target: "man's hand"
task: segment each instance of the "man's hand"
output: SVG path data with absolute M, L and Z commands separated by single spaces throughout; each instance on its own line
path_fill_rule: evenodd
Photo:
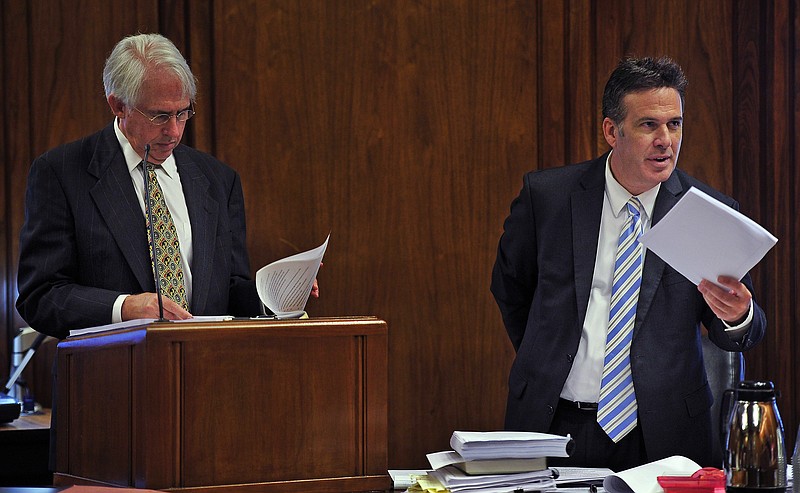
M 313 283 L 310 295 L 314 298 L 319 298 L 319 286 L 316 277 Z
M 720 276 L 717 280 L 718 283 L 728 289 L 724 289 L 717 285 L 707 280 L 703 279 L 697 288 L 702 294 L 706 302 L 718 318 L 726 322 L 730 325 L 734 326 L 742 322 L 748 313 L 752 296 L 746 286 L 734 278 L 727 276 Z
M 159 307 L 157 294 L 148 292 L 129 296 L 124 300 L 121 309 L 122 321 L 128 320 L 146 318 L 159 318 Z M 162 296 L 164 318 L 168 320 L 178 320 L 191 318 L 192 315 L 175 302 L 166 296 Z
M 312 287 L 311 294 L 310 292 L 311 297 L 315 298 L 319 298 L 320 293 L 319 291 L 319 287 L 317 279 L 315 277 Z M 320 268 L 325 264 L 321 262 L 320 264 Z

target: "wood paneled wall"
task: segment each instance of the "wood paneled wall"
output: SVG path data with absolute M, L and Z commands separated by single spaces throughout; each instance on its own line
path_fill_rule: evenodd
M 753 272 L 758 298 L 769 316 L 770 332 L 759 348 L 747 355 L 748 377 L 773 379 L 783 395 L 779 402 L 791 445 L 800 409 L 794 360 L 800 356 L 800 339 L 793 334 L 797 308 L 798 163 L 797 50 L 798 1 L 686 0 L 663 2 L 632 0 L 208 0 L 139 0 L 134 2 L 26 0 L 0 2 L 2 112 L 0 213 L 3 254 L 0 309 L 9 339 L 22 322 L 13 308 L 16 292 L 17 238 L 22 221 L 25 178 L 31 160 L 46 149 L 97 130 L 112 118 L 102 95 L 101 72 L 105 57 L 119 37 L 139 31 L 165 33 L 183 50 L 200 81 L 198 116 L 189 124 L 185 141 L 216 155 L 240 171 L 245 188 L 252 270 L 280 257 L 318 245 L 330 231 L 331 241 L 319 279 L 323 297 L 308 304 L 311 315 L 375 315 L 389 322 L 390 467 L 426 467 L 425 453 L 446 449 L 453 429 L 489 430 L 502 428 L 507 374 L 513 354 L 488 286 L 503 219 L 526 171 L 592 158 L 606 149 L 600 130 L 600 95 L 609 72 L 623 55 L 669 55 L 682 64 L 690 81 L 681 167 L 740 200 L 744 212 L 780 237 L 778 245 Z M 0 362 L 8 357 L 8 342 L 0 345 Z

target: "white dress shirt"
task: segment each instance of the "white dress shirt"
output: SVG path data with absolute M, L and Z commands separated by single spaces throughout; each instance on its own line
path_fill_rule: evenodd
M 174 155 L 170 155 L 162 165 L 156 168 L 156 175 L 167 205 L 175 225 L 180 244 L 182 266 L 187 299 L 191 303 L 192 287 L 192 275 L 190 266 L 192 257 L 192 231 L 187 208 Z M 143 170 L 140 165 L 143 158 L 136 153 L 126 137 L 119 128 L 118 120 L 115 120 L 114 129 L 123 151 L 143 216 L 146 218 L 146 213 Z M 117 298 L 112 310 L 112 323 L 122 322 L 121 311 L 122 303 L 129 294 L 124 294 Z
M 610 168 L 611 152 L 607 160 L 605 170 L 605 190 L 595 265 L 586 315 L 579 345 L 572 367 L 561 393 L 562 398 L 573 401 L 586 402 L 598 402 L 603 368 L 613 275 L 613 267 L 619 235 L 627 218 L 626 205 L 631 195 L 614 177 Z M 637 196 L 643 207 L 641 213 L 643 233 L 651 227 L 653 209 L 660 187 L 659 183 L 653 188 Z M 736 327 L 729 327 L 730 337 L 735 337 L 745 332 L 752 320 L 753 310 L 751 301 L 750 311 L 746 320 Z

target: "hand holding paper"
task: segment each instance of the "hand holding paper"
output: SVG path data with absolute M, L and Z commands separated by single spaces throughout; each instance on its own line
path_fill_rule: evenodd
M 324 243 L 317 248 L 276 261 L 258 270 L 256 274 L 256 284 L 258 293 L 263 303 L 279 318 L 295 318 L 303 315 L 306 303 L 312 291 L 316 277 L 329 241 L 329 234 Z
M 705 301 L 718 318 L 727 322 L 731 325 L 737 325 L 743 322 L 750 310 L 752 299 L 752 294 L 744 284 L 733 277 L 725 276 L 719 276 L 716 283 L 708 280 L 704 280 L 698 285 L 698 289 L 702 294 Z
M 777 239 L 760 225 L 740 213 L 693 187 L 663 218 L 641 237 L 640 242 L 688 279 L 697 285 L 704 279 L 716 283 L 719 276 L 726 275 L 739 280 L 775 245 Z

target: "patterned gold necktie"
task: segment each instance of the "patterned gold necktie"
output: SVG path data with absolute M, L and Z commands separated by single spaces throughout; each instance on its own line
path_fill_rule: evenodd
M 175 226 L 165 201 L 163 193 L 156 176 L 156 166 L 149 162 L 147 165 L 151 208 L 154 223 L 155 249 L 155 256 L 153 250 L 153 246 L 150 242 L 150 257 L 155 272 L 155 262 L 158 262 L 161 292 L 187 310 L 189 309 L 186 294 L 181 259 L 180 245 Z M 149 215 L 146 222 L 149 231 Z

